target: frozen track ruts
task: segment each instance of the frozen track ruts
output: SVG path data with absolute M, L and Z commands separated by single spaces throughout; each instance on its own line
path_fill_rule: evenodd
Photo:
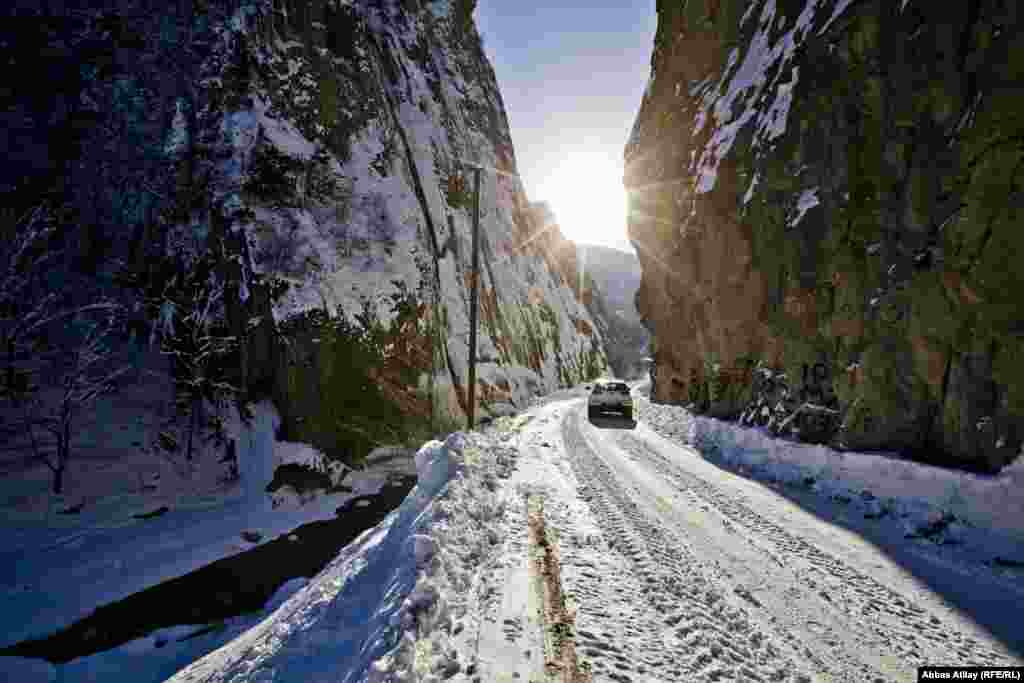
M 641 432 L 595 430 L 571 409 L 563 419 L 562 432 L 566 454 L 578 481 L 578 495 L 586 501 L 601 528 L 605 547 L 572 535 L 570 518 L 561 521 L 570 534 L 563 542 L 563 583 L 578 602 L 578 651 L 594 667 L 595 681 L 772 680 L 880 681 L 913 680 L 917 666 L 942 662 L 982 665 L 1022 663 L 994 639 L 980 639 L 910 592 L 901 593 L 809 540 L 799 528 L 789 529 L 757 511 L 744 496 L 696 473 L 683 462 L 696 455 L 682 451 L 671 456 L 647 443 Z
M 847 623 L 868 623 L 878 639 L 874 645 L 891 649 L 892 654 L 914 668 L 949 659 L 952 654 L 965 665 L 994 665 L 1000 663 L 1017 663 L 1014 656 L 1005 649 L 989 647 L 919 605 L 914 601 L 812 544 L 748 507 L 743 500 L 733 495 L 727 495 L 699 477 L 685 471 L 635 437 L 625 436 L 619 442 L 678 488 L 688 490 L 696 504 L 711 507 L 732 522 L 745 528 L 753 537 L 766 540 L 791 564 L 806 562 L 809 583 L 827 587 L 832 610 L 837 610 L 849 617 Z
M 610 553 L 591 539 L 580 539 L 570 534 L 562 540 L 563 576 L 566 592 L 577 600 L 577 651 L 592 666 L 595 681 L 609 680 L 618 682 L 743 680 L 748 681 L 810 681 L 805 669 L 777 640 L 752 621 L 743 600 L 720 589 L 684 541 L 636 502 L 611 468 L 582 435 L 579 415 L 569 410 L 562 427 L 567 456 L 579 482 L 578 494 L 586 501 L 602 529 L 606 546 L 616 552 Z M 548 522 L 557 527 L 560 521 L 552 510 Z M 570 520 L 561 520 L 568 528 Z

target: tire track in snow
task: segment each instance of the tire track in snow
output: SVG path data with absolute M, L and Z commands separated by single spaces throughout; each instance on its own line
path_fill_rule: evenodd
M 572 411 L 561 424 L 567 456 L 580 483 L 578 492 L 599 522 L 612 554 L 570 537 L 563 545 L 563 565 L 574 570 L 564 574 L 567 591 L 577 599 L 578 652 L 592 666 L 595 681 L 637 682 L 694 680 L 805 681 L 811 680 L 775 640 L 756 625 L 738 599 L 725 595 L 717 584 L 708 580 L 699 560 L 671 530 L 647 516 L 625 490 L 621 481 L 582 435 L 578 415 Z M 551 522 L 571 530 L 571 519 L 551 515 Z
M 833 609 L 845 615 L 847 624 L 860 628 L 862 639 L 875 647 L 887 650 L 910 668 L 947 660 L 953 652 L 962 663 L 972 665 L 1019 664 L 1019 660 L 1005 648 L 993 648 L 922 607 L 916 602 L 789 531 L 752 509 L 741 496 L 733 492 L 727 494 L 699 476 L 687 471 L 630 433 L 618 437 L 620 446 L 647 464 L 662 477 L 692 497 L 696 505 L 712 509 L 728 521 L 748 530 L 745 536 L 767 540 L 790 565 L 805 565 L 804 577 L 810 587 L 831 603 Z

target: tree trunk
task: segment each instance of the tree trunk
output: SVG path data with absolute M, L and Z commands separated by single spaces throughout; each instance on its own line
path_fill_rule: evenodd
M 53 493 L 56 495 L 61 495 L 63 488 L 64 480 L 65 462 L 59 462 L 58 466 L 54 469 L 53 486 Z
M 56 467 L 54 467 L 53 493 L 58 495 L 62 493 L 64 484 L 64 477 L 70 453 L 70 442 L 72 415 L 71 407 L 66 404 L 61 407 L 61 420 L 60 429 L 57 435 Z
M 186 460 L 191 462 L 193 455 L 193 440 L 196 426 L 197 412 L 198 408 L 196 400 L 193 400 L 190 418 L 188 439 L 186 455 Z

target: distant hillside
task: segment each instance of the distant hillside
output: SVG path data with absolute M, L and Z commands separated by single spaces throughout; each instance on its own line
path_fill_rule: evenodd
M 639 362 L 647 353 L 648 333 L 635 306 L 635 297 L 640 285 L 641 271 L 639 260 L 635 254 L 611 248 L 593 245 L 577 245 L 577 260 L 581 268 L 592 278 L 600 292 L 607 308 L 606 314 L 610 336 L 606 343 L 607 358 L 614 372 L 619 376 L 629 378 L 643 372 Z
M 621 311 L 624 316 L 639 321 L 639 315 L 634 304 L 634 296 L 640 285 L 641 271 L 639 261 L 635 254 L 597 245 L 577 245 L 578 259 L 585 264 L 604 296 L 606 302 L 613 311 Z

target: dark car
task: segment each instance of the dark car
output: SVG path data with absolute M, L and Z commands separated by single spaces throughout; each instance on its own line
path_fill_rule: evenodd
M 593 418 L 602 413 L 617 413 L 628 419 L 633 419 L 633 404 L 629 386 L 624 382 L 606 382 L 596 383 L 588 400 L 588 417 Z

